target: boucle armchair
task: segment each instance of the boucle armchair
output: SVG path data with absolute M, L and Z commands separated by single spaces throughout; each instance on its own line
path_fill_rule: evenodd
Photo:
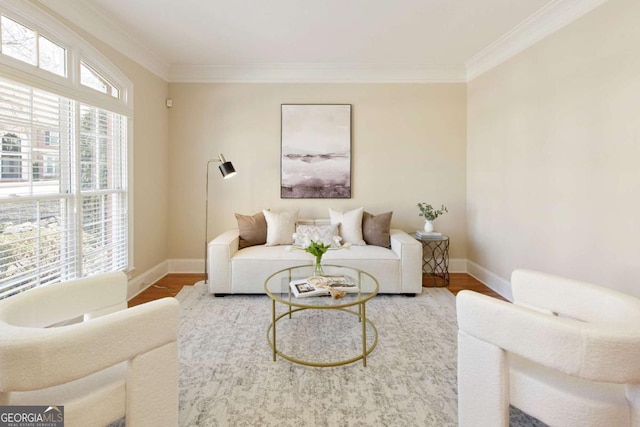
M 175 426 L 178 422 L 178 355 L 177 344 L 179 305 L 175 298 L 166 298 L 126 309 L 127 277 L 122 273 L 118 272 L 35 288 L 0 301 L 0 405 L 64 405 L 65 426 L 104 426 L 125 416 L 127 427 L 144 426 Z M 83 316 L 85 321 L 68 324 L 60 323 Z
M 458 364 L 459 426 L 509 426 L 509 404 L 552 426 L 640 426 L 640 300 L 618 292 L 586 283 L 527 270 L 515 270 L 512 276 L 513 304 L 469 291 L 460 292 L 457 297 L 458 335 Z

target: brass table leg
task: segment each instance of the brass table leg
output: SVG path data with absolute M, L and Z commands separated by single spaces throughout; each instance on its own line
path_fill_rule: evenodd
M 276 345 L 276 302 L 274 298 L 272 301 L 272 325 L 273 329 L 272 333 L 273 345 L 273 360 L 275 363 L 276 359 L 276 352 L 277 354 Z
M 366 333 L 366 304 L 364 303 L 362 304 L 361 305 L 361 316 L 360 320 L 362 324 L 362 336 L 363 356 L 363 366 L 366 367 L 367 365 L 367 356 Z

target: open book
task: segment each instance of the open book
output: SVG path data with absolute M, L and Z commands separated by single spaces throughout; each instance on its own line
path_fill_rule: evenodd
M 299 297 L 298 298 L 331 294 L 335 298 L 340 298 L 346 293 L 356 293 L 360 290 L 349 278 L 341 275 L 334 275 L 332 276 L 314 276 L 304 279 L 294 280 L 290 282 L 290 287 L 295 297 Z

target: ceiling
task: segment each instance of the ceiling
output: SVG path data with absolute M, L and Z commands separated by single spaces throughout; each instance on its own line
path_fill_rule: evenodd
M 566 22 L 572 20 L 586 4 L 599 4 L 605 0 L 280 0 L 39 0 L 45 5 L 170 81 L 223 80 L 296 80 L 310 80 L 349 81 L 467 81 L 470 66 L 491 47 L 511 36 L 547 26 L 550 20 L 564 14 Z

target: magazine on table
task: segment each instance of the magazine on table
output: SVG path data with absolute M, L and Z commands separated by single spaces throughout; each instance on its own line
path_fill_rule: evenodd
M 290 282 L 290 287 L 295 297 L 301 298 L 306 297 L 334 294 L 336 292 L 345 293 L 356 293 L 360 290 L 348 277 L 340 275 L 331 275 L 327 276 L 314 276 L 304 279 L 294 280 Z

